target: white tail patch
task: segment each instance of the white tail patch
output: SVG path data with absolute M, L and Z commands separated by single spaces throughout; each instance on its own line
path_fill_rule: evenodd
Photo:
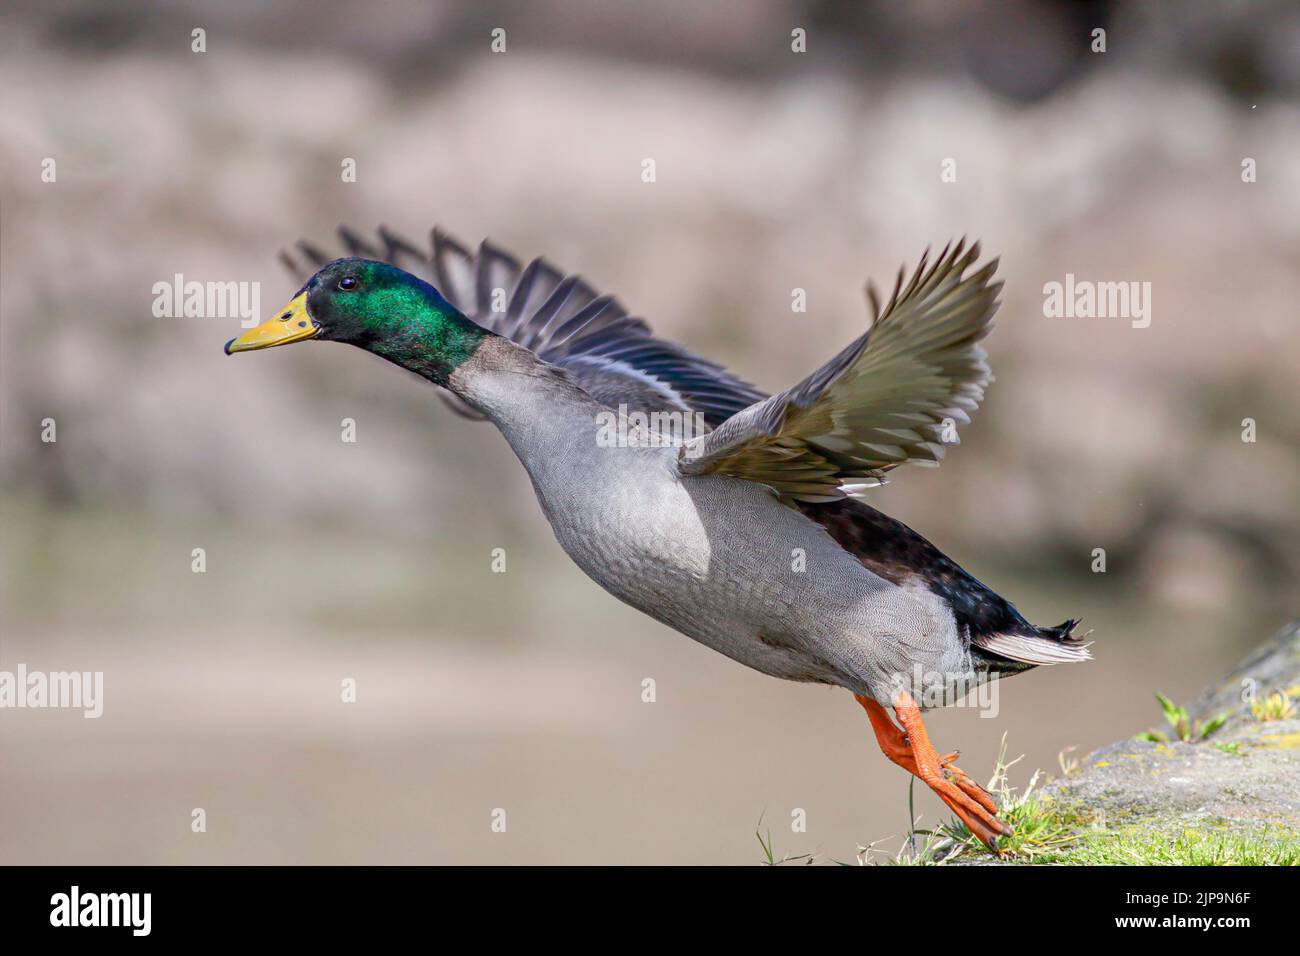
M 1084 643 L 1081 639 L 1069 637 L 1063 639 L 1017 634 L 995 634 L 972 636 L 972 644 L 986 651 L 1014 660 L 1037 665 L 1081 662 L 1091 660 L 1090 643 Z

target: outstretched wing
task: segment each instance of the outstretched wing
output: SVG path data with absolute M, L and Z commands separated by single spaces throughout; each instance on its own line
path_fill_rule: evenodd
M 991 283 L 997 260 L 965 276 L 979 254 L 978 242 L 966 251 L 964 241 L 944 250 L 931 267 L 925 256 L 905 288 L 901 270 L 890 302 L 881 311 L 874 289 L 868 289 L 874 316 L 872 327 L 831 361 L 790 390 L 755 403 L 681 448 L 678 466 L 683 475 L 724 474 L 769 485 L 785 498 L 813 502 L 838 500 L 882 483 L 886 472 L 908 461 L 936 465 L 955 436 L 955 422 L 969 422 L 968 412 L 978 407 L 991 376 L 980 340 L 989 332 L 1001 283 Z
M 654 337 L 644 320 L 629 315 L 614 297 L 598 293 L 577 275 L 566 275 L 540 257 L 521 267 L 520 260 L 484 240 L 475 253 L 436 227 L 429 247 L 421 248 L 381 227 L 374 242 L 343 226 L 337 232 L 346 254 L 387 261 L 430 282 L 461 312 L 486 328 L 528 348 L 544 360 L 567 370 L 575 381 L 599 401 L 613 408 L 624 405 L 631 411 L 689 411 L 701 413 L 711 428 L 764 397 L 764 393 L 718 366 L 669 341 Z M 311 243 L 299 242 L 294 253 L 281 252 L 281 261 L 301 282 L 333 257 Z M 448 391 L 441 396 L 461 415 L 478 419 L 483 417 Z

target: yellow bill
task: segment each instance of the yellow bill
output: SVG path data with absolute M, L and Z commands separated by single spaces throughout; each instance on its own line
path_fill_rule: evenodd
M 298 295 L 276 316 L 226 343 L 224 352 L 229 355 L 236 352 L 257 350 L 286 344 L 312 338 L 319 334 L 320 328 L 312 319 L 307 308 L 306 291 Z

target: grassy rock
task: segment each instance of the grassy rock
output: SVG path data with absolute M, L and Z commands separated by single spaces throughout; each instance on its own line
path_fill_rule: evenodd
M 1207 690 L 1186 710 L 1181 729 L 1165 728 L 1168 741 L 1128 739 L 1103 747 L 1077 763 L 1066 776 L 1018 798 L 1004 793 L 1004 815 L 1018 831 L 1001 863 L 1263 863 L 1300 864 L 1300 622 L 1295 622 L 1251 654 L 1230 674 Z M 969 841 L 950 861 L 995 863 L 991 855 Z M 1226 722 L 1202 737 L 1199 731 L 1225 713 Z

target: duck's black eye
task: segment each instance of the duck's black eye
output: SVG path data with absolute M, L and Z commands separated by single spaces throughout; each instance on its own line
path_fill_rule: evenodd
M 349 275 L 341 278 L 338 283 L 338 289 L 345 291 L 350 291 L 354 290 L 358 287 L 359 283 L 358 279 L 354 276 Z

